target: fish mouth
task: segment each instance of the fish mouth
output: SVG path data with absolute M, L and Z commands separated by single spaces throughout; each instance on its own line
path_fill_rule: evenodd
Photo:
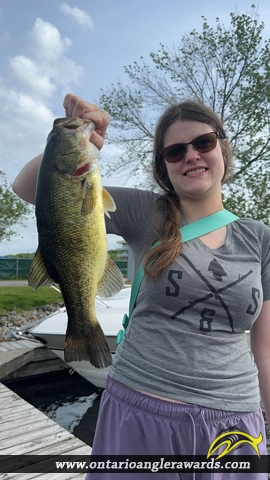
M 70 118 L 72 117 L 68 117 L 64 118 L 61 118 L 55 119 L 53 126 L 57 126 L 63 129 L 65 133 L 70 134 L 70 133 L 74 133 L 74 130 L 76 130 L 89 138 L 90 138 L 91 134 L 95 129 L 95 124 L 92 120 L 84 119 L 78 117 Z

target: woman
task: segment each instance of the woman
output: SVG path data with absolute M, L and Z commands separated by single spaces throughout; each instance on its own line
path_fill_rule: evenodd
M 235 222 L 182 244 L 179 228 L 223 209 L 221 187 L 231 170 L 232 157 L 228 141 L 221 122 L 214 113 L 200 103 L 188 101 L 168 107 L 157 124 L 154 143 L 153 167 L 154 177 L 163 191 L 162 195 L 136 189 L 108 188 L 118 208 L 107 222 L 107 232 L 121 235 L 131 247 L 137 267 L 143 257 L 145 274 L 132 315 L 122 343 L 118 347 L 102 399 L 92 455 L 201 455 L 205 458 L 213 442 L 220 437 L 220 447 L 213 454 L 220 454 L 225 448 L 224 441 L 231 437 L 230 455 L 258 456 L 267 454 L 264 422 L 260 406 L 259 386 L 267 415 L 270 420 L 270 229 L 261 223 L 250 219 L 239 219 Z M 90 139 L 98 148 L 102 147 L 109 120 L 107 113 L 71 94 L 65 96 L 64 105 L 67 115 L 92 119 L 96 124 L 96 130 Z M 34 203 L 36 177 L 41 157 L 37 157 L 24 167 L 13 184 L 14 191 L 25 200 Z M 214 474 L 216 479 L 242 479 L 241 473 L 221 471 Z M 266 473 L 245 473 L 245 478 L 260 480 L 268 478 Z M 162 473 L 162 478 L 186 478 L 182 473 L 169 471 Z M 193 473 L 193 478 L 206 480 L 212 478 L 212 473 Z M 126 477 L 148 479 L 149 473 L 127 473 Z M 107 479 L 117 480 L 124 477 L 112 471 L 105 474 Z M 252 355 L 247 344 L 245 331 L 251 329 Z M 90 472 L 86 479 L 102 478 Z M 161 244 L 149 251 L 154 243 L 161 239 Z

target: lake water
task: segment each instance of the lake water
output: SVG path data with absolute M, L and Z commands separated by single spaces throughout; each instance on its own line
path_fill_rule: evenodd
M 87 444 L 92 446 L 102 390 L 94 386 L 76 373 L 76 372 L 71 375 L 67 371 L 35 376 L 31 378 L 2 382 L 22 398 L 37 408 L 49 417 Z

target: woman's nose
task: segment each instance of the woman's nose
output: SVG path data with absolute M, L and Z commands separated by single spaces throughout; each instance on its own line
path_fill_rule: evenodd
M 200 155 L 198 151 L 194 148 L 192 144 L 188 144 L 190 145 L 187 145 L 187 150 L 185 154 L 184 161 L 187 162 L 195 162 L 200 159 Z

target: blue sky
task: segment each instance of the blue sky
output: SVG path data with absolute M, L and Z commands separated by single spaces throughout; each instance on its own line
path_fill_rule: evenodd
M 25 163 L 43 150 L 48 132 L 51 130 L 53 119 L 65 115 L 62 106 L 64 94 L 72 92 L 92 102 L 98 102 L 101 88 L 105 89 L 119 80 L 125 82 L 124 66 L 140 60 L 142 55 L 147 64 L 150 52 L 157 52 L 160 42 L 171 48 L 183 35 L 194 29 L 201 30 L 203 16 L 214 26 L 216 16 L 226 25 L 230 22 L 230 12 L 248 13 L 253 1 L 241 0 L 228 0 L 224 2 L 213 0 L 185 0 L 66 0 L 0 0 L 0 102 L 1 106 L 0 125 L 0 169 L 6 173 L 8 181 L 12 182 Z M 0 247 L 0 255 L 4 255 L 35 251 L 37 244 L 37 237 L 34 217 L 26 221 L 27 229 L 17 228 L 18 235 L 9 242 L 1 242 Z M 261 21 L 268 19 L 270 9 L 268 0 L 255 1 Z M 104 184 L 121 184 L 120 177 L 104 178 Z M 109 248 L 115 248 L 115 239 L 109 239 Z M 270 37 L 269 24 L 263 32 Z M 111 151 L 112 161 L 117 161 L 115 153 Z

